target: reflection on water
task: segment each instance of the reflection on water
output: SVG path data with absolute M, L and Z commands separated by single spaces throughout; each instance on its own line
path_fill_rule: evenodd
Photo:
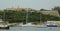
M 10 27 L 10 29 L 8 30 L 1 30 L 0 28 L 0 31 L 60 31 L 60 27 L 51 27 L 41 28 L 30 26 L 26 26 L 28 27 L 25 26 L 23 27 Z

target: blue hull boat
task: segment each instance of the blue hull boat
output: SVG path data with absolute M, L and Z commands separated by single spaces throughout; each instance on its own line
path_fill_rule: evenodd
M 57 27 L 57 25 L 47 25 L 47 27 Z

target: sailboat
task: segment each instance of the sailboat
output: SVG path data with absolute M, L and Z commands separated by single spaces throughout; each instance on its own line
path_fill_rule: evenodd
M 20 26 L 36 26 L 31 23 L 26 22 L 28 21 L 28 9 L 27 7 L 26 14 L 26 21 L 20 24 Z
M 1 18 L 0 21 L 0 29 L 9 29 L 9 27 L 8 22 L 4 22 Z M 5 19 L 5 12 L 4 14 L 4 21 Z
M 40 27 L 46 27 L 46 25 L 44 24 L 40 25 L 36 25 L 31 22 L 30 23 L 26 22 L 28 21 L 28 9 L 27 7 L 26 17 L 26 21 L 22 23 L 21 22 L 19 26 L 29 26 Z M 41 17 L 40 20 L 41 22 Z M 40 13 L 40 15 L 41 15 L 41 14 Z
M 26 14 L 26 24 L 22 25 L 22 26 L 46 27 L 46 25 L 42 24 L 42 25 L 34 25 L 34 24 L 32 24 L 32 22 L 30 23 L 27 22 L 28 21 L 28 9 L 27 9 L 27 14 Z M 41 21 L 41 18 L 40 18 L 40 21 Z M 40 14 L 41 15 L 41 14 Z M 41 16 L 40 17 L 41 17 Z

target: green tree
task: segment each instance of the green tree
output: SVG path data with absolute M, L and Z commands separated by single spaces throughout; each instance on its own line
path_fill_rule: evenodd
M 51 9 L 56 10 L 59 12 L 60 15 L 60 7 L 58 6 L 55 7 Z

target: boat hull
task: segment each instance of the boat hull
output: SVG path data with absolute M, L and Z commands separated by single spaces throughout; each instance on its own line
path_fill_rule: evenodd
M 0 29 L 9 29 L 9 25 L 8 27 L 0 27 Z
M 57 27 L 57 25 L 47 25 L 47 27 Z

